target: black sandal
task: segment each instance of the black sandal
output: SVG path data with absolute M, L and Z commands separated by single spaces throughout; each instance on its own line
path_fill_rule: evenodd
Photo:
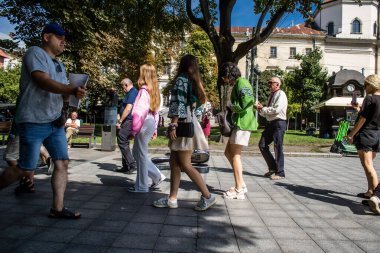
M 372 195 L 369 196 L 364 193 L 360 193 L 355 196 L 366 199 L 370 199 L 370 198 Z
M 50 212 L 48 216 L 50 218 L 69 219 L 78 219 L 82 216 L 81 215 L 80 213 L 75 213 L 64 207 L 63 208 L 61 211 L 54 210 L 52 207 L 50 210 Z
M 29 178 L 25 177 L 23 177 L 19 182 L 19 187 L 18 185 L 15 189 L 15 194 L 30 193 L 35 193 L 34 183 L 31 182 Z

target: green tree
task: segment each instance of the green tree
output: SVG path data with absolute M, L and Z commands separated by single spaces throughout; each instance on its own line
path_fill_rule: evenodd
M 268 0 L 264 1 L 254 0 L 254 13 L 260 16 L 253 31 L 251 39 L 241 43 L 234 49 L 235 39 L 232 34 L 231 29 L 231 13 L 237 0 L 219 0 L 218 5 L 215 0 L 199 0 L 199 6 L 193 8 L 193 0 L 186 0 L 186 10 L 191 22 L 202 28 L 207 34 L 214 47 L 215 54 L 217 59 L 218 69 L 226 62 L 231 62 L 238 63 L 239 60 L 246 55 L 251 48 L 264 42 L 270 35 L 285 13 L 291 13 L 297 10 L 307 18 L 314 4 L 318 5 L 324 1 L 319 0 L 299 0 L 295 1 L 287 0 Z M 219 76 L 218 81 L 219 95 L 221 98 L 221 89 L 222 81 Z M 219 21 L 219 31 L 216 30 L 215 25 L 216 21 Z M 215 6 L 219 6 L 219 11 L 217 16 L 215 10 Z M 221 99 L 224 105 L 226 98 Z M 251 11 L 247 9 L 246 11 Z
M 0 39 L 0 48 L 1 48 L 8 51 L 12 52 L 17 49 L 18 49 L 18 45 L 17 42 L 15 42 L 9 39 Z
M 322 57 L 322 53 L 320 49 L 316 48 L 310 53 L 306 55 L 297 55 L 296 58 L 301 61 L 300 66 L 292 72 L 289 73 L 287 77 L 287 84 L 292 93 L 291 99 L 290 103 L 297 103 L 301 105 L 300 108 L 301 119 L 304 119 L 304 115 L 307 115 L 311 113 L 310 108 L 321 100 L 324 94 L 323 89 L 325 84 L 327 80 L 327 72 L 320 63 Z
M 4 103 L 15 103 L 19 92 L 19 83 L 21 70 L 20 72 L 20 66 L 16 66 L 15 68 L 9 69 L 4 70 L 0 69 L 0 101 Z

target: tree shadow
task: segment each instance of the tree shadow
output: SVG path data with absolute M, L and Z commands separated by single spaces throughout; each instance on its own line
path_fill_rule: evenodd
M 210 170 L 221 172 L 229 173 L 233 173 L 232 169 L 231 168 L 219 167 L 209 167 Z M 267 178 L 263 175 L 257 174 L 246 171 L 243 170 L 243 175 L 252 176 L 256 177 Z
M 116 168 L 117 170 L 118 166 L 116 164 L 110 163 L 103 163 L 93 162 L 93 164 L 97 165 L 99 168 L 100 169 L 108 171 L 115 171 Z
M 114 176 L 98 174 L 96 176 L 99 178 L 103 185 L 108 186 L 122 187 L 126 187 L 126 188 L 134 185 L 134 181 L 128 178 L 118 176 Z
M 280 182 L 276 182 L 275 185 L 283 187 L 291 191 L 296 195 L 312 199 L 331 204 L 341 206 L 349 207 L 351 211 L 355 214 L 362 215 L 371 215 L 365 212 L 365 208 L 362 204 L 355 201 L 338 196 L 339 195 L 350 196 L 354 195 L 325 189 L 317 189 L 312 187 L 300 185 L 290 184 Z

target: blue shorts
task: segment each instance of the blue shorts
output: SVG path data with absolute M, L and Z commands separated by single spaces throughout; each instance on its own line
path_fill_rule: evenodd
M 19 168 L 23 170 L 35 170 L 39 159 L 40 148 L 43 143 L 50 155 L 53 160 L 69 160 L 68 154 L 67 143 L 65 132 L 63 127 L 56 127 L 51 124 L 53 123 L 20 123 L 18 126 L 20 142 L 20 148 L 18 164 Z

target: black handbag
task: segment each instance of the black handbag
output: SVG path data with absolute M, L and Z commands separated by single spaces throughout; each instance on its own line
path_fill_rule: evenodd
M 178 122 L 178 125 L 176 129 L 176 136 L 179 137 L 193 138 L 194 136 L 194 126 L 193 122 Z
M 232 111 L 230 107 L 228 106 L 227 106 L 225 111 L 219 112 L 217 115 L 218 122 L 221 135 L 225 137 L 230 137 L 233 129 L 234 127 L 232 119 Z

